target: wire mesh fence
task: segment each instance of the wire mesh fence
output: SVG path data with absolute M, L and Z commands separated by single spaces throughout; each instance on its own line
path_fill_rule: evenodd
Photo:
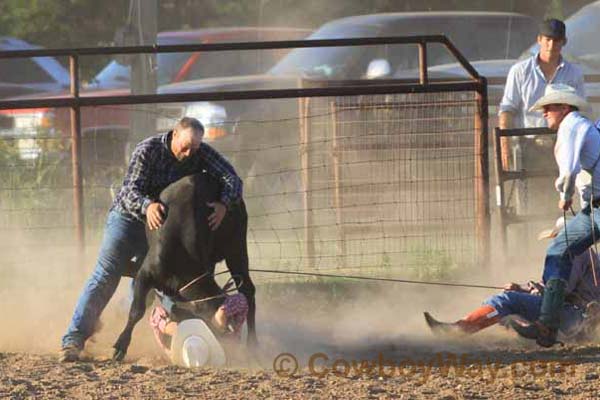
M 447 275 L 460 266 L 472 266 L 477 258 L 475 230 L 476 216 L 474 181 L 475 177 L 474 118 L 477 103 L 474 93 L 437 93 L 433 94 L 404 94 L 317 99 L 309 99 L 307 108 L 309 114 L 323 114 L 328 109 L 332 116 L 311 118 L 307 124 L 309 177 L 312 189 L 308 204 L 315 230 L 307 240 L 313 242 L 315 250 L 306 254 L 311 264 L 318 268 L 348 268 L 352 269 L 379 268 L 384 270 L 397 268 L 418 274 Z
M 462 266 L 469 267 L 486 255 L 484 230 L 489 232 L 489 211 L 487 207 L 487 99 L 485 82 L 445 36 L 392 37 L 281 42 L 185 45 L 126 48 L 66 49 L 49 52 L 53 55 L 68 57 L 71 68 L 71 97 L 3 100 L 0 111 L 0 162 L 5 172 L 0 176 L 0 245 L 9 253 L 11 248 L 70 247 L 76 251 L 86 232 L 87 246 L 97 246 L 106 214 L 126 172 L 128 156 L 141 139 L 169 129 L 183 116 L 195 116 L 206 124 L 205 140 L 230 159 L 245 183 L 244 196 L 250 216 L 248 238 L 252 266 L 289 270 L 311 269 L 328 270 L 445 275 Z M 80 58 L 88 55 L 205 51 L 242 51 L 265 48 L 276 49 L 322 47 L 328 52 L 369 50 L 364 56 L 346 57 L 357 62 L 345 69 L 352 75 L 337 77 L 345 68 L 320 69 L 334 86 L 304 87 L 304 78 L 268 79 L 211 91 L 178 92 L 132 96 L 123 93 L 79 94 L 78 73 Z M 427 83 L 427 45 L 443 45 L 461 64 L 473 79 L 450 82 Z M 371 70 L 370 60 L 381 66 L 381 57 L 397 60 L 396 46 L 417 46 L 420 66 L 404 78 L 367 80 L 362 72 Z M 0 54 L 5 58 L 37 56 L 35 51 Z M 34 258 L 22 252 L 15 256 L 15 265 Z
M 297 99 L 225 102 L 223 108 L 253 109 L 242 118 L 221 122 L 219 135 L 207 134 L 206 140 L 231 160 L 244 181 L 244 195 L 250 215 L 248 241 L 253 266 L 290 270 L 307 269 L 357 271 L 377 271 L 388 274 L 407 273 L 444 275 L 461 266 L 472 266 L 477 258 L 475 201 L 475 161 L 478 156 L 475 146 L 475 117 L 477 102 L 474 92 L 370 95 Z M 19 230 L 21 245 L 25 236 L 37 245 L 75 245 L 68 233 L 74 229 L 70 148 L 70 139 L 61 131 L 24 129 L 15 136 L 4 136 L 1 141 L 4 169 L 1 182 L 0 229 L 3 235 Z M 108 114 L 135 113 L 136 106 L 107 106 L 83 108 L 82 126 L 97 127 L 84 130 L 82 137 L 84 203 L 87 236 L 97 243 L 114 191 L 118 188 L 126 170 L 126 156 L 131 151 L 132 139 L 123 124 L 115 129 L 98 128 L 98 122 Z M 155 116 L 164 127 L 174 124 L 186 109 L 180 104 L 160 104 Z

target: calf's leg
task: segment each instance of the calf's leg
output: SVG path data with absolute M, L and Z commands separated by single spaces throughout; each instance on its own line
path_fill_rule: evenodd
M 252 348 L 257 346 L 258 344 L 256 332 L 256 325 L 255 321 L 256 315 L 255 288 L 248 273 L 244 278 L 244 285 L 240 288 L 240 292 L 244 294 L 248 301 L 248 317 L 247 315 L 248 332 L 247 345 Z
M 125 328 L 113 346 L 114 347 L 113 360 L 120 361 L 124 358 L 131 341 L 133 330 L 138 321 L 143 318 L 145 311 L 147 294 L 152 288 L 151 281 L 144 268 L 142 268 L 135 279 L 133 300 L 131 306 L 127 323 Z

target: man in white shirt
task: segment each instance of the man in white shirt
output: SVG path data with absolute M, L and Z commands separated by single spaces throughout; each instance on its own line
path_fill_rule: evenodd
M 543 96 L 547 85 L 560 83 L 572 86 L 580 97 L 585 98 L 583 73 L 579 67 L 565 60 L 561 54 L 562 48 L 567 44 L 566 27 L 561 20 L 551 19 L 543 22 L 540 26 L 540 30 L 537 39 L 539 50 L 537 54 L 515 64 L 510 70 L 507 79 L 502 100 L 499 107 L 499 128 L 536 127 L 543 127 L 547 125 L 540 111 L 530 109 L 535 102 Z
M 539 49 L 537 54 L 517 63 L 511 67 L 505 85 L 503 97 L 499 106 L 499 125 L 500 129 L 516 128 L 545 127 L 546 123 L 541 113 L 530 109 L 536 101 L 542 97 L 548 84 L 561 83 L 574 87 L 580 97 L 585 98 L 583 73 L 579 67 L 565 60 L 560 53 L 567 42 L 565 23 L 556 19 L 548 19 L 541 24 L 537 38 Z M 502 138 L 503 165 L 508 169 L 508 138 Z
M 565 289 L 570 276 L 574 258 L 594 244 L 600 237 L 600 210 L 597 209 L 600 204 L 600 134 L 591 121 L 580 113 L 589 110 L 589 105 L 577 92 L 575 88 L 562 84 L 552 84 L 547 87 L 544 96 L 538 100 L 530 110 L 534 112 L 541 109 L 550 129 L 557 129 L 557 139 L 554 150 L 555 158 L 559 168 L 559 176 L 554 185 L 560 194 L 558 207 L 566 213 L 571 207 L 576 187 L 581 195 L 581 211 L 567 223 L 565 227 L 552 242 L 548 248 L 546 254 L 543 277 L 546 288 L 544 292 L 539 318 L 533 323 L 517 323 L 511 324 L 518 333 L 525 337 L 533 339 L 541 346 L 549 347 L 555 344 L 557 331 L 560 324 L 559 311 L 563 304 L 565 295 Z M 578 174 L 582 171 L 591 175 L 590 179 L 576 179 Z

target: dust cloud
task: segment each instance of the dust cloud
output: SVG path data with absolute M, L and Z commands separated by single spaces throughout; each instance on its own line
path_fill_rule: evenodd
M 3 245 L 0 251 L 0 294 L 2 302 L 3 329 L 0 330 L 0 352 L 57 353 L 60 348 L 61 339 L 68 325 L 77 300 L 87 279 L 92 271 L 96 260 L 98 243 L 89 246 L 83 256 L 78 256 L 71 231 L 61 235 L 54 232 L 44 232 L 44 237 L 40 237 L 40 233 L 29 230 L 14 231 L 9 234 L 4 233 L 0 241 Z M 88 347 L 97 353 L 101 349 L 108 354 L 117 335 L 124 326 L 128 309 L 127 296 L 130 279 L 124 278 L 102 317 L 103 328 Z M 135 341 L 145 343 L 143 329 L 137 329 Z
M 388 351 L 418 354 L 422 352 L 470 350 L 485 348 L 516 342 L 514 337 L 502 327 L 493 327 L 466 340 L 441 340 L 430 333 L 423 319 L 422 311 L 430 311 L 435 317 L 445 321 L 456 321 L 498 290 L 490 289 L 454 288 L 394 283 L 376 284 L 350 280 L 331 281 L 308 281 L 292 283 L 261 281 L 257 288 L 257 312 L 258 332 L 262 350 L 267 360 L 280 353 L 287 352 L 303 357 L 318 352 L 330 354 Z M 94 265 L 97 254 L 97 244 L 89 246 L 83 259 L 78 259 L 74 246 L 35 246 L 27 233 L 20 232 L 3 241 L 12 244 L 0 253 L 0 294 L 3 306 L 3 328 L 0 332 L 0 352 L 55 353 L 60 349 L 60 340 L 67 327 L 78 297 Z M 105 359 L 112 355 L 112 345 L 125 324 L 129 307 L 128 299 L 129 279 L 125 277 L 101 318 L 102 328 L 86 345 L 86 352 L 93 358 Z M 475 271 L 456 279 L 461 282 L 499 286 L 509 281 L 524 281 L 539 276 L 542 266 L 531 264 L 526 268 L 522 265 Z M 154 363 L 167 363 L 155 343 L 147 320 L 148 312 L 144 319 L 137 325 L 128 357 L 133 360 L 147 357 Z M 53 235 L 55 242 L 68 242 L 70 236 L 61 239 Z

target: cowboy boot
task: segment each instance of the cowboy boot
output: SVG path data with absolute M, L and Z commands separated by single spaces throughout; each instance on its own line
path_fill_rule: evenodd
M 537 344 L 543 347 L 551 347 L 557 343 L 556 338 L 560 322 L 560 311 L 563 305 L 565 296 L 565 291 L 567 283 L 564 280 L 555 278 L 548 281 L 545 288 L 542 301 L 539 319 L 533 322 L 514 320 L 509 321 L 511 326 L 520 336 L 530 339 L 535 339 Z
M 495 308 L 489 305 L 482 305 L 463 318 L 453 323 L 447 323 L 438 321 L 431 316 L 428 312 L 424 312 L 426 323 L 435 334 L 444 334 L 457 335 L 472 334 L 492 325 L 498 322 L 501 318 Z

